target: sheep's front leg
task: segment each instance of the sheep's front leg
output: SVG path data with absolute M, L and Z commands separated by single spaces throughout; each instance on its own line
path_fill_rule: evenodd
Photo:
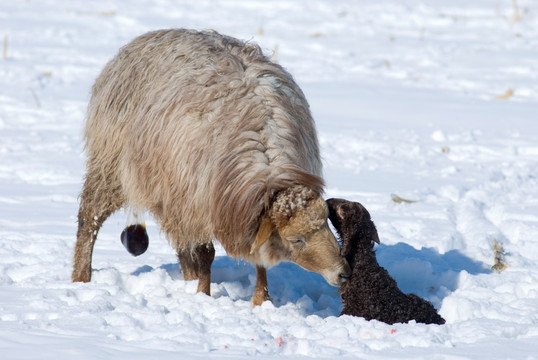
M 272 301 L 271 297 L 269 296 L 267 280 L 267 275 L 265 267 L 257 265 L 256 268 L 257 276 L 257 280 L 252 300 L 253 305 L 256 306 L 260 305 L 266 300 Z
M 198 246 L 196 250 L 196 254 L 198 259 L 199 279 L 197 290 L 197 292 L 202 292 L 210 296 L 211 270 L 211 266 L 213 261 L 215 257 L 215 250 L 213 244 L 209 243 L 210 244 Z

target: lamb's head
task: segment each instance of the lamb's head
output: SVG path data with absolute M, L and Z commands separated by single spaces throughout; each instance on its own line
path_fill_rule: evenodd
M 375 225 L 371 219 L 370 215 L 366 208 L 357 202 L 353 202 L 342 199 L 327 199 L 327 203 L 329 210 L 329 218 L 339 235 L 342 241 L 342 256 L 346 257 L 351 265 L 357 251 L 367 251 L 372 250 L 375 242 L 379 243 L 379 237 Z
M 327 223 L 328 211 L 327 205 L 323 199 L 312 190 L 304 186 L 295 186 L 277 193 L 268 212 L 263 217 L 251 252 L 258 251 L 261 261 L 266 265 L 271 265 L 280 261 L 292 261 L 307 270 L 319 273 L 333 286 L 340 286 L 350 277 L 351 270 L 347 262 L 340 254 L 340 248 Z

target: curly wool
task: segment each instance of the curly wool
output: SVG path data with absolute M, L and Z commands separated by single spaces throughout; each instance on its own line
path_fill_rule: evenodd
M 413 294 L 405 294 L 399 290 L 396 282 L 383 267 L 378 264 L 373 247 L 375 242 L 379 242 L 377 231 L 368 211 L 360 203 L 347 201 L 342 199 L 328 199 L 327 203 L 329 208 L 329 217 L 342 241 L 342 255 L 346 257 L 352 269 L 352 274 L 349 280 L 341 286 L 340 291 L 344 307 L 341 315 L 363 316 L 366 320 L 376 319 L 389 324 L 398 323 L 405 323 L 411 320 L 428 324 L 444 324 L 445 320 L 439 315 L 431 303 Z
M 314 191 L 304 186 L 296 186 L 284 190 L 278 193 L 275 197 L 275 199 L 272 204 L 272 220 L 277 227 L 285 225 L 298 211 L 306 209 L 308 202 L 315 199 L 319 196 Z

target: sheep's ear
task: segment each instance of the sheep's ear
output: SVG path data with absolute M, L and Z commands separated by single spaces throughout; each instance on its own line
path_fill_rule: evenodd
M 270 237 L 274 230 L 274 226 L 269 216 L 265 216 L 262 221 L 259 227 L 255 240 L 250 249 L 250 254 L 254 254 Z

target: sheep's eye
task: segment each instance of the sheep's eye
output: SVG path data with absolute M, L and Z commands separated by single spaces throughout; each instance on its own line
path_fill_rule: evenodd
M 295 245 L 302 245 L 306 242 L 304 237 L 296 237 L 291 239 L 290 238 L 290 242 Z

